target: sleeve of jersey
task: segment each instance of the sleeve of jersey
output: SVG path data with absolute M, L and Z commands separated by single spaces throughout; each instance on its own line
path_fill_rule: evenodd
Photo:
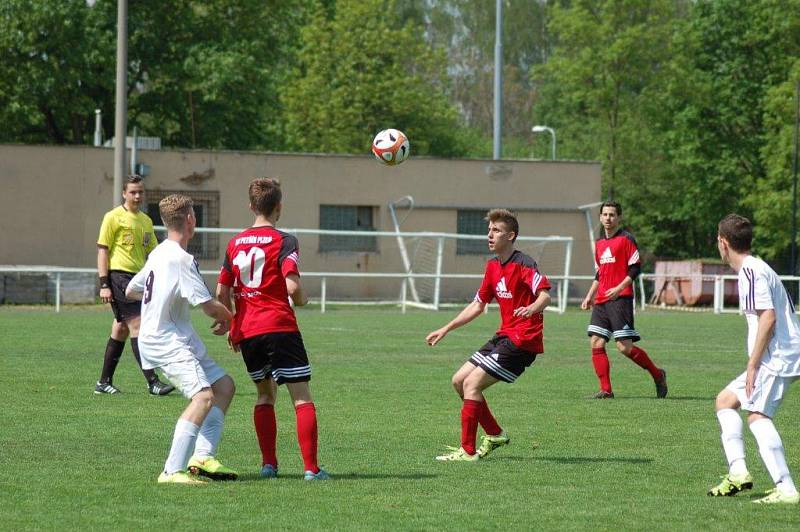
M 144 268 L 139 271 L 131 280 L 128 285 L 131 291 L 138 293 L 144 292 L 145 285 L 145 281 L 146 277 L 149 272 L 149 269 L 146 264 Z
M 547 277 L 536 269 L 532 269 L 531 286 L 532 293 L 537 296 L 540 291 L 545 290 L 549 290 L 551 286 Z
M 751 305 L 748 310 L 767 310 L 774 309 L 774 304 L 771 293 L 769 280 L 766 275 L 766 272 L 762 271 L 757 272 L 749 268 L 745 268 L 745 273 L 748 277 L 749 292 L 748 293 L 748 301 Z
M 286 278 L 289 274 L 300 275 L 298 263 L 299 263 L 299 245 L 297 239 L 292 235 L 285 235 L 282 240 L 278 259 L 282 274 Z
M 149 225 L 149 231 L 150 237 L 148 241 L 148 245 L 145 250 L 147 254 L 148 254 L 154 250 L 158 243 L 157 237 L 153 228 L 152 220 Z
M 218 278 L 218 283 L 222 285 L 230 287 L 234 286 L 235 276 L 230 260 L 230 247 L 226 251 L 222 266 Z
M 112 246 L 114 237 L 114 228 L 113 217 L 109 211 L 104 217 L 102 221 L 97 242 L 98 245 L 104 246 L 109 248 Z
M 640 263 L 640 258 L 637 243 L 631 239 L 628 242 L 628 257 L 627 265 L 629 266 Z
M 491 302 L 494 297 L 494 288 L 492 285 L 489 275 L 489 263 L 487 263 L 483 280 L 481 285 L 475 296 L 474 301 L 487 304 Z
M 192 306 L 196 306 L 213 299 L 199 271 L 198 265 L 190 256 L 181 261 L 180 286 L 181 296 L 187 299 Z

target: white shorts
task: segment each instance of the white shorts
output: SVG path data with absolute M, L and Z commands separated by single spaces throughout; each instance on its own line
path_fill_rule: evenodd
M 797 376 L 782 377 L 768 372 L 761 367 L 757 373 L 752 394 L 749 400 L 746 396 L 745 388 L 746 384 L 746 372 L 742 373 L 725 388 L 735 394 L 741 404 L 741 408 L 750 412 L 758 412 L 773 418 L 782 401 L 785 394 L 792 382 L 798 378 Z
M 227 374 L 225 370 L 214 362 L 209 356 L 198 360 L 190 351 L 185 351 L 184 356 L 160 367 L 167 379 L 182 392 L 184 396 L 190 399 L 203 388 L 207 388 Z

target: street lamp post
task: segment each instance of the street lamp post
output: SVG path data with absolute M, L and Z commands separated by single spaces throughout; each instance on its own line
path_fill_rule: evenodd
M 541 125 L 536 125 L 531 128 L 532 133 L 541 133 L 548 132 L 552 137 L 552 143 L 551 141 L 552 149 L 552 160 L 556 160 L 556 134 L 553 128 Z

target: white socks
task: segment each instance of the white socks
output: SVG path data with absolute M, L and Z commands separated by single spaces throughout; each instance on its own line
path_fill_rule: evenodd
M 198 436 L 199 427 L 189 421 L 179 418 L 176 424 L 171 448 L 164 468 L 164 472 L 169 475 L 179 471 L 185 471 L 192 451 Z
M 218 406 L 212 406 L 203 423 L 200 428 L 195 447 L 194 455 L 200 458 L 203 458 L 216 455 L 216 451 L 221 437 L 224 421 L 224 413 Z
M 750 424 L 750 429 L 757 441 L 762 459 L 769 473 L 776 485 L 783 493 L 791 495 L 797 492 L 788 468 L 781 439 L 771 419 L 764 418 L 760 418 Z
M 735 410 L 731 409 L 720 409 L 716 413 L 721 429 L 721 438 L 722 444 L 729 466 L 729 473 L 734 476 L 741 476 L 748 473 L 745 461 L 745 454 L 743 438 L 743 423 L 739 413 Z

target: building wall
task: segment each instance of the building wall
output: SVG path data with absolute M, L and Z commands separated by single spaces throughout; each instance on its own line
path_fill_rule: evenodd
M 576 206 L 596 202 L 600 197 L 600 164 L 591 162 L 454 160 L 414 157 L 399 167 L 383 167 L 370 156 L 358 156 L 162 150 L 154 151 L 138 150 L 138 162 L 148 165 L 150 172 L 145 181 L 147 191 L 179 190 L 188 193 L 219 192 L 219 227 L 239 228 L 248 226 L 253 218 L 247 207 L 247 185 L 253 177 L 278 177 L 283 185 L 284 205 L 280 226 L 288 228 L 320 228 L 320 204 L 373 206 L 376 230 L 394 230 L 387 203 L 410 194 L 417 205 L 401 228 L 406 231 L 456 232 L 456 213 L 459 208 L 486 209 L 505 206 L 518 211 L 522 236 L 562 235 L 574 237 L 572 274 L 591 275 L 592 262 L 585 218 Z M 103 214 L 112 207 L 113 149 L 82 146 L 34 146 L 0 145 L 0 178 L 3 184 L 0 205 L 3 235 L 0 239 L 0 264 L 90 267 L 96 265 L 96 237 Z M 395 238 L 380 238 L 378 253 L 320 253 L 316 236 L 301 236 L 301 266 L 303 271 L 399 272 L 403 269 Z M 328 293 L 335 297 L 395 298 L 399 290 L 399 280 L 329 280 Z M 482 274 L 485 257 L 455 254 L 455 246 L 448 244 L 444 255 L 445 272 Z M 443 298 L 461 300 L 473 294 L 477 280 L 444 282 Z M 202 269 L 217 269 L 229 235 L 220 238 L 218 257 L 201 260 Z M 319 281 L 309 277 L 307 283 L 313 296 L 319 289 Z

